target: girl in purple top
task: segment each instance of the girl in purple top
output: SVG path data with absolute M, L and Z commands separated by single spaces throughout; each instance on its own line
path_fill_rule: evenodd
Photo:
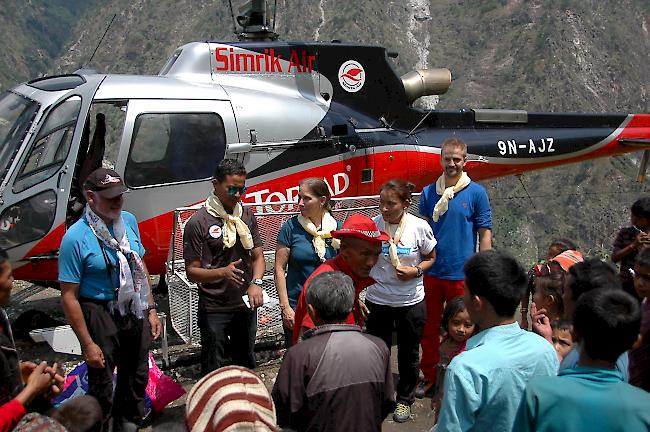
M 452 359 L 465 350 L 467 340 L 474 334 L 476 327 L 471 320 L 467 311 L 462 297 L 457 297 L 447 302 L 443 313 L 442 326 L 445 332 L 440 345 L 440 360 L 437 366 L 437 370 L 436 389 L 431 404 L 434 411 L 435 424 L 438 420 L 443 394 L 445 372 Z

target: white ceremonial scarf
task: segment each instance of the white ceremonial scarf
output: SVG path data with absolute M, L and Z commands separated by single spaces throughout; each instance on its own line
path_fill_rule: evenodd
M 122 317 L 131 312 L 139 318 L 143 317 L 143 309 L 149 306 L 149 282 L 145 270 L 143 261 L 136 251 L 131 250 L 124 222 L 121 216 L 113 223 L 114 237 L 102 219 L 91 210 L 90 205 L 86 205 L 85 217 L 92 231 L 102 244 L 116 252 L 119 264 L 119 285 L 117 301 L 109 302 L 109 308 L 112 312 L 116 306 Z M 130 266 L 127 255 L 131 257 L 132 261 Z
M 244 248 L 248 250 L 253 249 L 254 244 L 250 229 L 243 221 L 241 217 L 243 213 L 243 208 L 239 202 L 235 205 L 232 215 L 227 212 L 216 195 L 212 193 L 205 202 L 206 209 L 208 213 L 215 217 L 220 218 L 224 221 L 223 232 L 223 241 L 226 248 L 233 247 L 239 234 L 241 242 Z
M 391 232 L 388 222 L 384 221 L 386 231 L 390 237 L 389 242 L 389 256 L 392 264 L 396 269 L 400 264 L 400 262 L 397 251 L 397 246 L 406 227 L 407 223 L 406 218 L 407 220 L 408 213 L 405 211 L 402 216 L 394 235 Z
M 448 204 L 449 200 L 453 199 L 455 194 L 462 190 L 470 184 L 471 180 L 467 174 L 464 171 L 457 183 L 453 186 L 449 187 L 445 187 L 445 179 L 444 174 L 439 177 L 436 182 L 436 193 L 442 196 L 435 205 L 432 217 L 433 221 L 437 222 L 442 215 L 448 210 Z
M 317 230 L 315 224 L 310 219 L 306 218 L 300 214 L 298 215 L 297 219 L 300 224 L 313 238 L 312 242 L 315 251 L 322 263 L 326 260 L 325 256 L 326 252 L 326 244 L 325 239 L 332 238 L 331 231 L 337 230 L 337 221 L 329 212 L 325 212 L 322 218 L 320 231 Z M 332 239 L 332 246 L 335 250 L 340 248 L 340 241 L 337 239 Z

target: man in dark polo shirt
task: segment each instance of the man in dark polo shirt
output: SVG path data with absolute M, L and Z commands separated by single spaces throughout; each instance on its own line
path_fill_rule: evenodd
M 184 231 L 184 256 L 188 280 L 198 283 L 199 291 L 198 323 L 201 333 L 201 366 L 203 376 L 224 365 L 226 344 L 234 364 L 250 368 L 255 368 L 254 345 L 256 330 L 256 318 L 255 309 L 263 304 L 261 282 L 265 267 L 262 244 L 255 218 L 250 208 L 243 208 L 239 202 L 245 191 L 246 170 L 240 162 L 232 159 L 224 159 L 218 164 L 212 181 L 214 190 L 205 203 L 189 220 Z M 243 295 L 248 295 L 250 309 L 242 300 Z

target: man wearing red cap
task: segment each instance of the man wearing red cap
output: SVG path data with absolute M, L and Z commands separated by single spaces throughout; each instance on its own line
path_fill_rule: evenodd
M 293 332 L 293 344 L 297 343 L 300 336 L 305 330 L 316 327 L 307 313 L 306 292 L 307 287 L 314 276 L 326 272 L 339 271 L 351 277 L 355 290 L 355 297 L 354 306 L 347 319 L 348 324 L 357 324 L 361 325 L 367 311 L 364 306 L 359 300 L 358 296 L 361 291 L 376 282 L 369 276 L 371 270 L 377 261 L 382 249 L 382 241 L 389 241 L 389 236 L 384 232 L 378 230 L 373 220 L 363 215 L 356 214 L 351 216 L 346 220 L 341 229 L 331 232 L 332 237 L 339 239 L 341 243 L 339 255 L 326 261 L 315 270 L 305 283 L 296 308 L 294 328 L 299 330 Z

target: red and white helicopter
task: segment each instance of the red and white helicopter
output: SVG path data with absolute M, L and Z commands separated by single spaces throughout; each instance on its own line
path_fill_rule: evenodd
M 384 181 L 396 177 L 409 179 L 421 188 L 439 176 L 440 143 L 452 134 L 468 143 L 469 160 L 466 168 L 473 179 L 481 180 L 564 164 L 633 152 L 650 147 L 650 114 L 568 114 L 486 109 L 426 110 L 413 107 L 413 102 L 424 95 L 443 94 L 451 83 L 451 73 L 445 69 L 411 71 L 400 78 L 394 71 L 388 51 L 382 47 L 335 42 L 280 42 L 270 28 L 264 0 L 254 0 L 248 12 L 237 18 L 243 29 L 239 42 L 192 42 L 178 48 L 156 76 L 111 75 L 81 70 L 74 74 L 41 78 L 16 86 L 0 96 L 0 246 L 8 251 L 18 279 L 48 282 L 56 281 L 58 248 L 66 227 L 83 206 L 80 187 L 87 172 L 103 164 L 120 171 L 130 189 L 124 207 L 136 215 L 147 254 L 145 259 L 152 274 L 164 274 L 172 229 L 173 209 L 201 202 L 211 189 L 209 179 L 218 161 L 227 156 L 243 160 L 249 172 L 245 202 L 263 204 L 296 199 L 298 180 L 310 176 L 324 177 L 336 197 L 373 195 Z

